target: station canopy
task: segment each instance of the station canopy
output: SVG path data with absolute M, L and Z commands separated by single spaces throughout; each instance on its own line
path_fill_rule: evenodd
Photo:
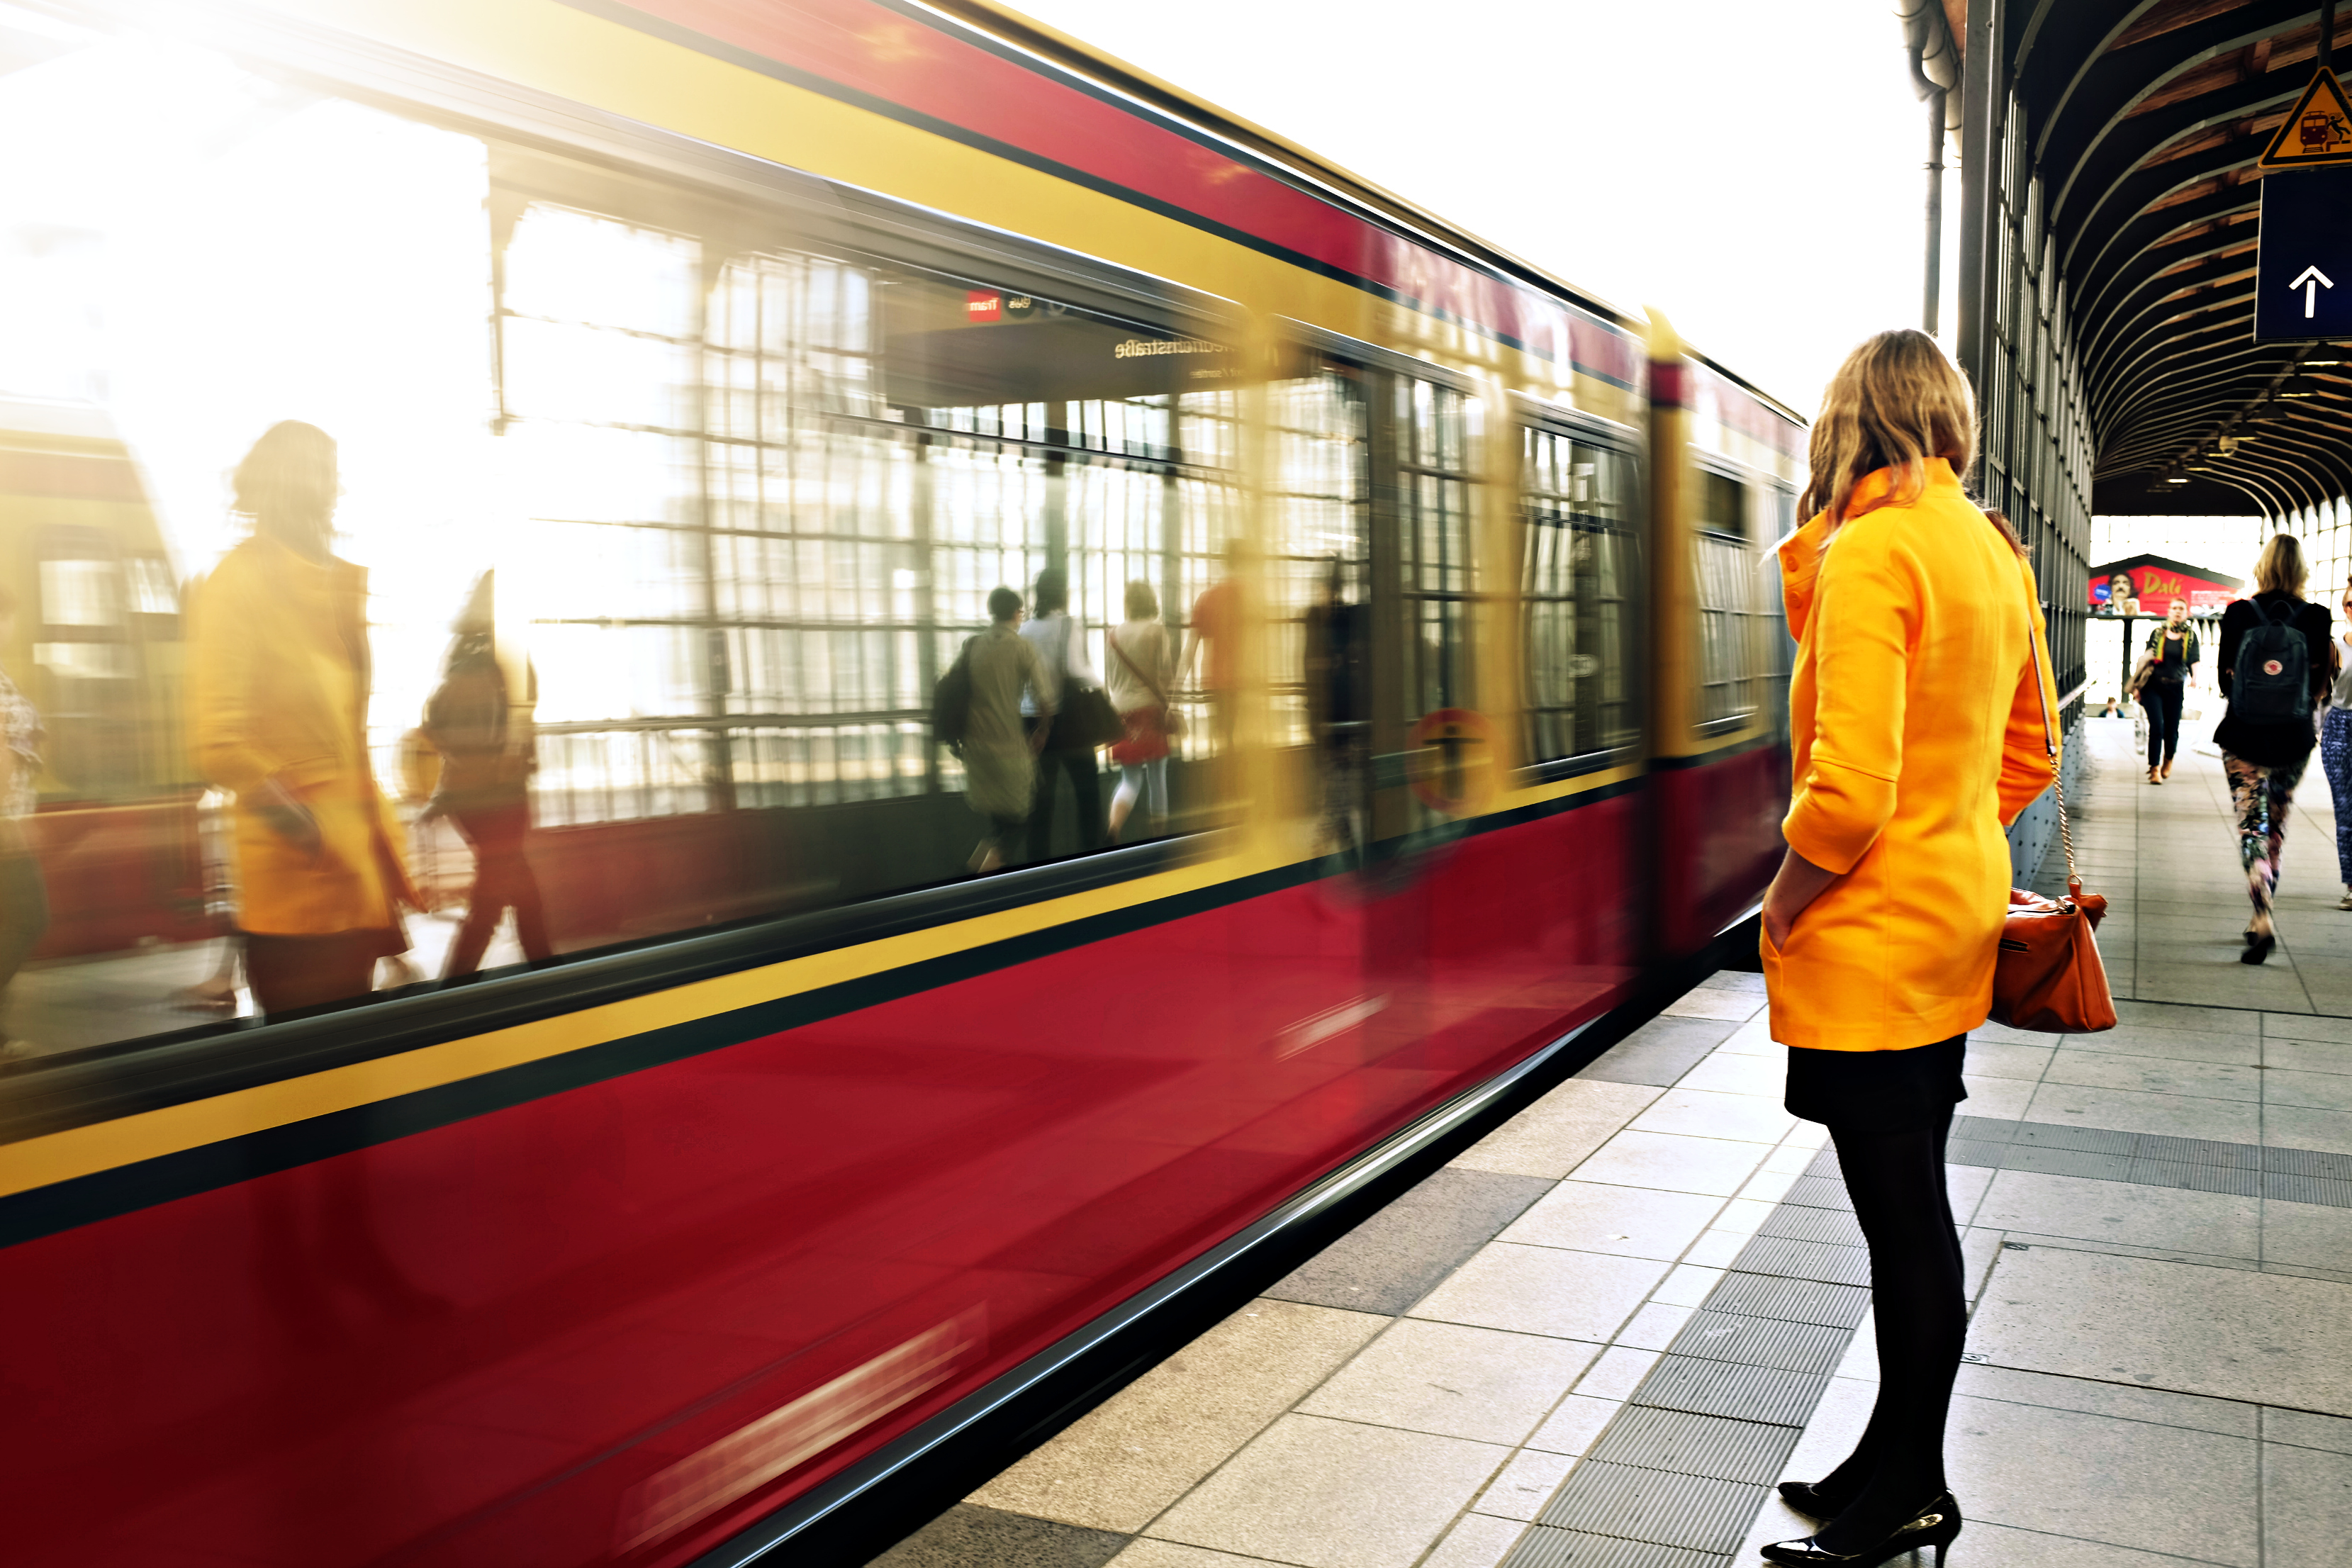
M 2262 155 L 2315 80 L 2323 13 L 2334 23 L 2334 67 L 2352 70 L 2352 7 L 2273 0 L 1907 0 L 1916 66 L 1950 81 L 1952 124 L 1985 112 L 2025 133 L 2014 142 L 1980 134 L 1973 144 L 2019 161 L 2025 177 L 2002 182 L 2021 199 L 2028 180 L 2042 211 L 2019 215 L 2018 230 L 2053 247 L 2043 286 L 2063 285 L 2092 444 L 2093 512 L 2106 515 L 2294 515 L 2352 492 L 2352 342 L 2255 342 L 2252 339 Z

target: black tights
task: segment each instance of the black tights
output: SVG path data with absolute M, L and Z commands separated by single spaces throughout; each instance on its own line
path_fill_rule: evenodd
M 1845 1184 L 1868 1246 L 1880 1371 L 1879 1394 L 1867 1427 L 1853 1454 L 1817 1485 L 1832 1502 L 1853 1499 L 1816 1536 L 1823 1550 L 1850 1554 L 1875 1545 L 1946 1489 L 1942 1453 L 1945 1424 L 1968 1323 L 1962 1263 L 1947 1188 L 1944 1153 L 1952 1114 L 1948 1108 L 1933 1125 L 1889 1134 L 1862 1123 L 1830 1127 Z

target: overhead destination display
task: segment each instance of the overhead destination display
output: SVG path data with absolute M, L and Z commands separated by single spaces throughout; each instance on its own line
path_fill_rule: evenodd
M 2352 338 L 2352 164 L 2271 174 L 2262 182 L 2254 335 L 2257 342 L 2302 341 Z

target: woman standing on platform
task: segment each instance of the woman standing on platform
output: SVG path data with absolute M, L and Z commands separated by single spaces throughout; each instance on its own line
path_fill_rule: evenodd
M 2276 533 L 2265 545 L 2255 568 L 2256 594 L 2229 605 L 2221 629 L 2221 689 L 2229 707 L 2215 733 L 2234 804 L 2252 912 L 2240 962 L 2261 965 L 2275 945 L 2273 901 L 2291 799 L 2315 744 L 2314 707 L 2330 693 L 2330 619 L 2325 608 L 2304 601 L 2308 574 L 2301 546 L 2294 536 Z M 2271 685 L 2280 677 L 2294 681 L 2294 658 L 2301 658 L 2305 674 L 2290 691 Z M 2263 638 L 2259 658 L 2239 666 L 2250 636 Z
M 2148 777 L 2151 784 L 2163 784 L 2173 770 L 2186 688 L 2192 683 L 2201 652 L 2197 632 L 2189 624 L 2187 601 L 2175 598 L 2165 624 L 2151 632 L 2146 651 L 2149 661 L 2139 696 L 2147 711 L 2149 724 Z
M 1795 789 L 1784 829 L 1790 850 L 1764 901 L 1762 947 L 1773 1038 L 1790 1047 L 1786 1109 L 1827 1125 L 1869 1251 L 1881 1378 L 1876 1405 L 1856 1451 L 1818 1483 L 1783 1483 L 1784 1499 L 1823 1523 L 1813 1536 L 1764 1548 L 1776 1563 L 1869 1565 L 1957 1537 L 1962 1521 L 1943 1474 L 1943 1431 L 1967 1321 L 1961 1260 L 1945 1184 L 1945 1143 L 1961 1086 L 1966 1034 L 1987 1019 L 2011 869 L 2003 827 L 2053 782 L 2042 711 L 2055 705 L 2033 576 L 2012 533 L 1969 503 L 1958 477 L 1973 460 L 1977 426 L 1969 385 L 1930 338 L 1910 330 L 1885 332 L 1856 349 L 1833 378 L 1811 438 L 1808 521 L 1782 547 L 1785 605 L 1800 645 L 1790 689 Z

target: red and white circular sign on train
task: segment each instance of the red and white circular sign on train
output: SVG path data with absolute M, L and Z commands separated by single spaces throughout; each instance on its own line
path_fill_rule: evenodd
M 1496 783 L 1492 726 L 1483 714 L 1468 709 L 1446 708 L 1427 712 L 1410 731 L 1405 746 L 1407 783 L 1417 798 L 1433 810 L 1459 817 L 1480 810 L 1495 793 Z

